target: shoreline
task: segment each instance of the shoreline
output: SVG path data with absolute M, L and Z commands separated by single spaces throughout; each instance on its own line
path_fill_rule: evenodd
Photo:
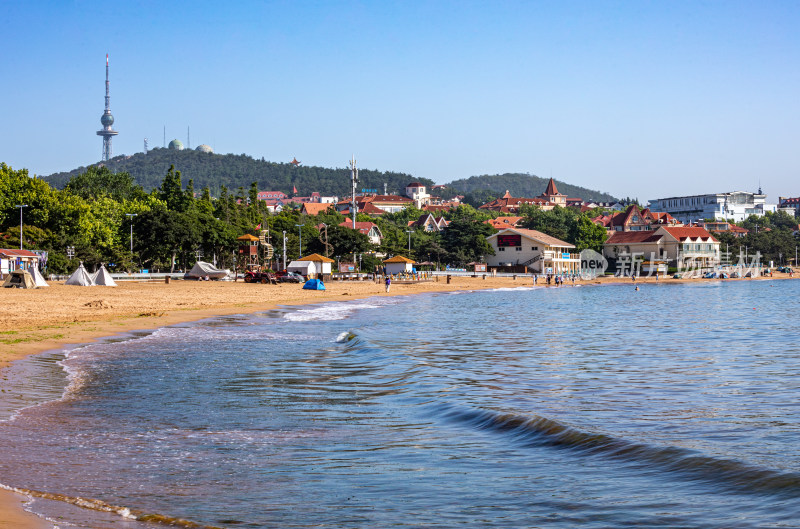
M 34 354 L 61 349 L 68 345 L 90 343 L 103 338 L 134 331 L 149 330 L 221 316 L 269 311 L 279 307 L 355 300 L 371 297 L 411 295 L 425 293 L 484 290 L 533 286 L 530 276 L 485 278 L 479 276 L 454 276 L 449 285 L 443 276 L 437 281 L 408 284 L 393 283 L 389 293 L 384 292 L 383 284 L 370 281 L 328 282 L 326 291 L 306 291 L 298 284 L 267 285 L 229 282 L 120 283 L 118 287 L 73 287 L 53 282 L 49 288 L 32 290 L 4 289 L 5 308 L 0 314 L 0 372 L 13 362 Z M 52 529 L 53 524 L 25 510 L 24 506 L 29 497 L 0 487 L 0 529 Z M 637 278 L 635 283 L 625 278 L 609 277 L 574 282 L 580 286 L 678 284 L 710 281 L 703 279 L 663 279 L 656 281 L 654 277 Z M 759 280 L 791 279 L 787 274 L 778 274 L 774 277 L 755 278 Z M 537 285 L 544 288 L 569 288 L 574 285 L 569 281 L 562 287 Z M 713 281 L 748 281 L 752 279 L 726 279 Z

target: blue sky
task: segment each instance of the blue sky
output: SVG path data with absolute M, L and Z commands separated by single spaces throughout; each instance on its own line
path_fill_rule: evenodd
M 221 153 L 243 153 L 285 163 L 295 156 L 306 164 L 342 168 L 353 153 L 363 168 L 402 171 L 442 183 L 471 175 L 525 172 L 645 200 L 662 196 L 757 189 L 759 181 L 771 198 L 800 195 L 800 3 L 760 1 L 421 2 L 93 2 L 85 1 L 21 2 L 0 0 L 3 86 L 0 160 L 40 175 L 97 162 L 101 156 L 100 120 L 103 110 L 105 53 L 111 60 L 111 108 L 119 135 L 113 141 L 114 155 L 141 151 L 146 136 L 152 148 L 176 137 L 185 143 L 190 126 L 192 147 L 205 142 Z

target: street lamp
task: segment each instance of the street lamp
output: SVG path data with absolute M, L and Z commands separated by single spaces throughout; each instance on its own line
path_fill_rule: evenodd
M 286 230 L 282 231 L 283 237 L 283 268 L 285 271 L 286 267 L 286 262 L 287 258 L 286 249 Z
M 23 208 L 30 207 L 27 205 L 16 205 L 15 207 L 21 208 L 20 209 L 20 250 L 24 249 L 23 248 Z
M 406 233 L 408 233 L 408 245 L 409 259 L 411 255 L 411 235 L 412 231 L 410 230 L 406 230 Z
M 299 235 L 299 258 L 302 258 L 302 228 L 305 224 L 295 224 L 297 225 L 294 225 L 298 227 Z
M 133 217 L 137 216 L 139 214 L 125 214 L 130 220 L 130 252 L 132 256 L 132 221 Z

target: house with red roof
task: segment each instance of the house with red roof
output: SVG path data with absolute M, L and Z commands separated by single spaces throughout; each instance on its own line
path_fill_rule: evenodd
M 483 222 L 488 224 L 494 228 L 500 230 L 507 228 L 511 228 L 518 227 L 519 223 L 524 219 L 524 217 L 516 216 L 501 216 L 494 219 L 490 219 Z
M 556 206 L 544 198 L 538 197 L 534 198 L 512 197 L 507 189 L 503 196 L 488 203 L 481 205 L 478 209 L 503 213 L 513 214 L 518 213 L 523 205 L 528 205 L 537 206 L 546 211 L 552 209 Z
M 697 224 L 713 233 L 730 233 L 736 237 L 739 238 L 743 237 L 749 233 L 749 230 L 726 221 L 704 221 Z
M 574 252 L 575 246 L 569 243 L 535 230 L 516 228 L 506 228 L 486 238 L 496 254 L 485 256 L 486 263 L 492 269 L 513 272 L 531 272 L 545 274 L 578 273 L 580 269 L 580 255 Z
M 436 217 L 429 213 L 427 213 L 420 216 L 418 220 L 408 222 L 408 227 L 411 228 L 421 229 L 427 232 L 438 232 L 444 230 L 449 223 L 444 217 Z
M 414 204 L 413 200 L 409 198 L 396 195 L 362 195 L 356 197 L 356 203 L 358 211 L 372 215 L 377 214 L 392 213 L 398 212 L 407 207 Z M 351 200 L 343 200 L 337 204 L 337 210 L 343 213 L 350 210 Z
M 647 208 L 641 209 L 635 204 L 631 204 L 625 211 L 596 216 L 592 221 L 606 228 L 609 236 L 615 232 L 642 231 L 652 231 L 663 225 L 675 227 L 681 225 L 676 219 L 667 213 L 663 212 L 653 212 Z
M 367 235 L 371 243 L 379 246 L 383 237 L 382 233 L 377 225 L 371 222 L 362 222 L 355 222 L 355 229 L 361 233 Z M 341 223 L 338 225 L 340 226 L 353 229 L 352 219 Z
M 638 257 L 645 260 L 666 262 L 673 266 L 680 266 L 684 268 L 698 268 L 703 269 L 715 267 L 720 261 L 720 243 L 706 229 L 699 227 L 673 227 L 661 226 L 653 231 L 640 231 L 614 232 L 604 244 L 604 256 L 610 259 L 631 258 Z

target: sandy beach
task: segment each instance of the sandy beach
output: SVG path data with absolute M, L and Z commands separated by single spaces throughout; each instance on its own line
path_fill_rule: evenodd
M 469 290 L 533 286 L 531 276 L 494 278 L 472 277 L 453 277 L 449 285 L 443 276 L 437 281 L 408 284 L 394 283 L 389 294 L 385 293 L 383 284 L 369 281 L 357 282 L 328 282 L 326 291 L 303 290 L 299 284 L 264 285 L 239 282 L 212 282 L 174 281 L 168 284 L 160 282 L 121 282 L 117 288 L 65 286 L 61 283 L 52 283 L 50 288 L 31 290 L 1 289 L 3 307 L 0 311 L 0 370 L 11 362 L 27 355 L 81 343 L 127 331 L 150 329 L 222 315 L 248 313 L 270 310 L 279 306 L 352 300 L 371 296 L 406 295 L 428 292 Z M 53 528 L 50 524 L 22 510 L 25 497 L 0 489 L 0 529 L 34 529 Z M 631 283 L 630 279 L 605 278 L 580 284 Z M 655 283 L 655 278 L 640 278 L 635 284 Z M 676 283 L 684 280 L 662 279 L 660 283 Z M 774 279 L 789 277 L 776 273 Z M 559 288 L 571 288 L 569 284 Z

